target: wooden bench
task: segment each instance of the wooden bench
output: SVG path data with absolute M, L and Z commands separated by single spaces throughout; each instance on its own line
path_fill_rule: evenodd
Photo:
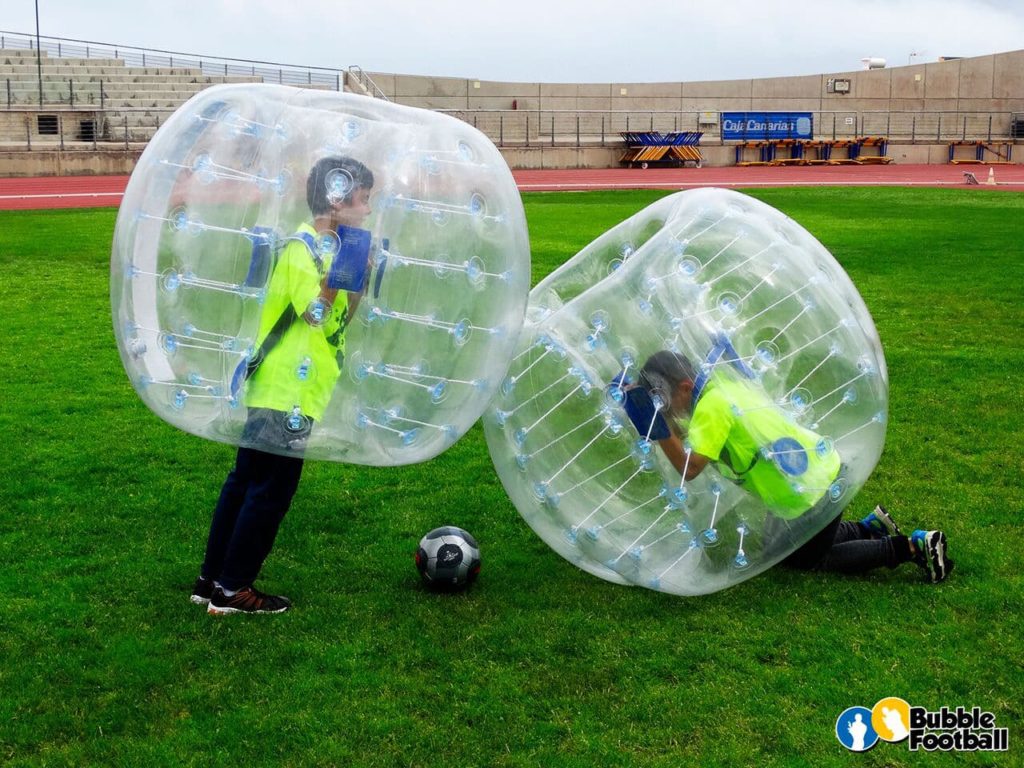
M 736 144 L 734 148 L 735 154 L 735 165 L 739 167 L 758 166 L 765 166 L 769 165 L 774 155 L 774 146 L 772 142 L 762 140 L 760 141 L 747 141 Z M 746 159 L 746 153 L 751 150 L 756 150 L 758 154 L 758 159 L 754 160 Z
M 884 137 L 861 137 L 857 139 L 857 148 L 855 159 L 858 164 L 865 165 L 887 164 L 893 161 L 887 157 L 887 149 L 888 139 Z M 877 148 L 877 154 L 871 155 L 864 155 L 862 150 L 866 147 L 870 147 Z

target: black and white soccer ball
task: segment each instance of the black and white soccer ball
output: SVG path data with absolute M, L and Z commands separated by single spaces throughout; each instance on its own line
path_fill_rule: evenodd
M 457 591 L 469 587 L 478 576 L 481 565 L 480 551 L 476 540 L 465 530 L 451 525 L 432 530 L 421 539 L 416 555 L 416 565 L 425 584 L 432 589 L 448 591 Z

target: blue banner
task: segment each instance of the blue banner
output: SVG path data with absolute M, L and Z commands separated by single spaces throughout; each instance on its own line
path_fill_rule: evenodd
M 724 112 L 722 116 L 722 140 L 813 139 L 813 113 L 807 112 Z

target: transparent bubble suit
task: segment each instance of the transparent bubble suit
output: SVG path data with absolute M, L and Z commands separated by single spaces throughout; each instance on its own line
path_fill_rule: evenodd
M 814 237 L 782 213 L 752 198 L 724 189 L 685 191 L 664 198 L 602 235 L 532 290 L 519 346 L 499 395 L 483 418 L 489 449 L 506 491 L 525 520 L 554 550 L 579 567 L 604 579 L 685 595 L 711 593 L 755 576 L 796 550 L 843 510 L 871 473 L 885 444 L 888 380 L 881 345 L 867 308 L 846 273 Z M 667 349 L 685 355 L 703 376 L 746 388 L 783 419 L 821 436 L 810 450 L 839 470 L 818 488 L 810 487 L 777 435 L 750 433 L 763 442 L 757 459 L 788 468 L 787 483 L 818 502 L 781 514 L 714 462 L 688 482 L 626 415 L 617 375 L 633 379 L 650 354 Z M 731 407 L 737 419 L 754 421 L 749 399 Z
M 363 225 L 371 237 L 366 292 L 347 328 L 341 369 L 317 370 L 313 355 L 295 357 L 295 401 L 305 386 L 316 386 L 318 376 L 331 376 L 330 401 L 303 443 L 305 457 L 374 465 L 395 465 L 423 461 L 445 450 L 473 424 L 496 392 L 517 341 L 529 291 L 529 243 L 521 201 L 509 169 L 492 143 L 473 127 L 448 116 L 355 95 L 263 85 L 222 85 L 205 90 L 186 103 L 155 133 L 131 177 L 118 216 L 112 253 L 111 296 L 114 326 L 123 364 L 139 396 L 160 418 L 194 435 L 241 445 L 249 386 L 239 367 L 262 354 L 257 338 L 270 274 L 255 270 L 257 245 L 277 255 L 303 222 L 312 221 L 306 187 L 312 165 L 323 156 L 345 156 L 362 162 L 374 175 L 369 217 Z M 330 232 L 317 232 L 309 253 L 340 247 Z M 309 422 L 299 407 L 286 414 L 290 428 Z

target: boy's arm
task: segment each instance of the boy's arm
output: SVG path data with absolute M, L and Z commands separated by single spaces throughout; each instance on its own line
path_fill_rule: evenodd
M 348 310 L 348 317 L 353 318 L 362 299 L 366 294 L 369 280 L 367 282 L 361 292 L 347 292 Z
M 659 444 L 679 473 L 685 475 L 685 480 L 690 480 L 698 476 L 708 464 L 718 460 L 727 442 L 735 417 L 730 403 L 724 399 L 716 389 L 711 389 L 704 394 L 694 408 L 685 432 L 680 435 L 674 434 L 665 440 L 659 440 Z
M 316 326 L 322 325 L 325 319 L 329 315 L 338 291 L 327 287 L 326 281 L 321 281 L 318 292 L 310 299 L 301 315 L 306 323 Z
M 679 436 L 674 434 L 657 442 L 666 456 L 680 474 L 685 476 L 685 480 L 691 480 L 698 476 L 712 460 L 708 457 L 691 450 L 688 455 Z

